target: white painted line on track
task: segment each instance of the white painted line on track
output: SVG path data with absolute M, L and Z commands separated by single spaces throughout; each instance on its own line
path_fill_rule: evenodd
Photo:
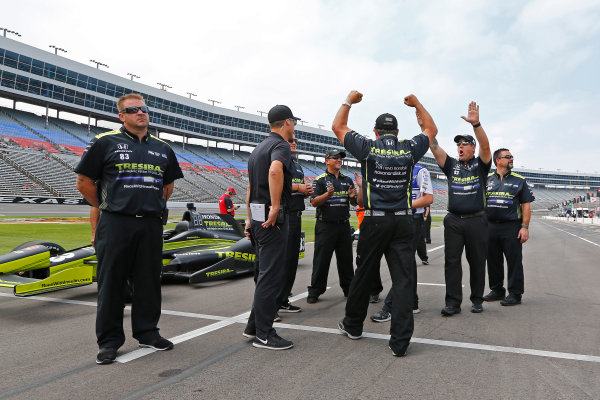
M 582 240 L 595 246 L 600 247 L 600 244 L 596 243 L 584 238 L 567 231 L 556 227 L 552 225 L 544 223 L 542 223 L 542 224 L 550 227 L 565 233 L 574 237 Z
M 441 245 L 441 246 L 436 247 L 432 249 L 428 249 L 427 252 L 432 252 L 438 250 L 442 248 L 444 248 L 445 245 Z

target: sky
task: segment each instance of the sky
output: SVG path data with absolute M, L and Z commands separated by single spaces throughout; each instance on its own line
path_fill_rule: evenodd
M 351 108 L 348 126 L 370 137 L 376 116 L 389 111 L 398 117 L 401 138 L 408 138 L 420 133 L 413 110 L 402 103 L 405 96 L 414 93 L 436 121 L 439 143 L 451 156 L 456 154 L 453 136 L 474 131 L 460 116 L 466 114 L 470 100 L 480 104 L 480 119 L 493 149 L 507 146 L 515 157 L 515 168 L 589 172 L 600 172 L 600 0 L 569 2 L 560 0 L 436 1 L 419 2 L 398 0 L 345 1 L 319 0 L 287 1 L 111 1 L 96 2 L 56 0 L 51 2 L 23 0 L 5 5 L 0 16 L 0 26 L 19 32 L 21 42 L 46 50 L 50 44 L 67 49 L 66 57 L 86 64 L 92 58 L 109 65 L 109 72 L 126 77 L 128 72 L 141 76 L 140 82 L 157 87 L 157 81 L 173 87 L 168 91 L 185 96 L 187 91 L 197 94 L 196 101 L 219 100 L 222 107 L 244 106 L 244 112 L 268 111 L 274 104 L 286 104 L 310 126 L 330 128 L 334 115 L 350 90 L 363 92 L 363 101 Z

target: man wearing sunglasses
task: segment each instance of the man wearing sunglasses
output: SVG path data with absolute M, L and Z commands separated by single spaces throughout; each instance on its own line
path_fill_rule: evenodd
M 87 147 L 76 169 L 77 177 L 77 188 L 91 205 L 100 209 L 102 213 L 92 213 L 98 269 L 98 302 L 96 322 L 96 332 L 99 349 L 96 360 L 99 365 L 114 362 L 118 350 L 124 343 L 123 318 L 125 281 L 130 278 L 133 284 L 132 309 L 132 323 L 133 337 L 138 340 L 140 346 L 160 350 L 171 350 L 174 344 L 160 336 L 157 326 L 161 313 L 162 226 L 166 217 L 166 202 L 173 191 L 174 181 L 183 175 L 173 151 L 167 143 L 148 133 L 149 118 L 147 107 L 142 96 L 138 94 L 126 94 L 119 99 L 117 106 L 123 126 L 117 130 L 97 135 Z
M 311 284 L 308 288 L 307 303 L 316 303 L 320 295 L 326 291 L 327 279 L 332 256 L 335 250 L 340 285 L 346 297 L 354 274 L 352 255 L 352 240 L 349 219 L 349 204 L 356 205 L 356 190 L 351 178 L 341 173 L 342 160 L 346 155 L 345 151 L 331 150 L 326 154 L 326 171 L 317 177 L 313 183 L 314 189 L 311 199 L 311 204 L 317 208 L 316 213 L 314 256 Z
M 255 243 L 258 262 L 258 273 L 251 312 L 243 336 L 253 339 L 252 346 L 272 350 L 282 350 L 292 348 L 294 343 L 279 336 L 273 326 L 273 322 L 279 308 L 278 299 L 285 281 L 286 273 L 283 261 L 285 257 L 288 237 L 289 221 L 287 211 L 291 201 L 291 150 L 288 141 L 294 137 L 294 128 L 298 119 L 293 114 L 290 108 L 284 105 L 276 105 L 268 112 L 268 119 L 271 131 L 270 135 L 257 145 L 250 156 L 248 162 L 249 181 L 246 202 L 248 217 L 246 221 L 246 236 Z
M 293 313 L 300 312 L 301 308 L 290 303 L 289 298 L 295 279 L 297 270 L 301 236 L 301 219 L 302 213 L 305 208 L 304 199 L 313 193 L 312 185 L 305 183 L 303 170 L 296 158 L 297 138 L 293 137 L 288 140 L 292 156 L 290 163 L 290 168 L 292 179 L 292 192 L 291 201 L 288 209 L 289 229 L 287 247 L 285 258 L 285 272 L 286 276 L 282 290 L 278 298 L 279 310 L 280 313 Z
M 414 95 L 407 96 L 404 100 L 405 105 L 416 108 L 422 117 L 421 133 L 408 140 L 398 139 L 398 123 L 396 117 L 388 113 L 380 115 L 375 122 L 375 140 L 369 139 L 350 129 L 347 124 L 350 108 L 362 100 L 362 93 L 351 91 L 335 116 L 332 129 L 345 148 L 361 162 L 362 188 L 362 199 L 366 209 L 357 246 L 357 269 L 351 284 L 345 311 L 345 317 L 338 325 L 339 330 L 351 339 L 359 339 L 362 335 L 364 321 L 367 315 L 370 293 L 379 270 L 380 260 L 385 254 L 392 279 L 391 290 L 393 301 L 389 346 L 394 356 L 405 356 L 414 328 L 413 306 L 415 293 L 415 277 L 414 251 L 412 246 L 413 232 L 412 200 L 410 192 L 413 167 L 426 152 L 430 141 L 436 137 L 437 129 L 430 115 Z
M 500 300 L 502 306 L 511 306 L 521 304 L 521 298 L 524 291 L 524 279 L 522 259 L 522 246 L 529 238 L 529 225 L 531 214 L 530 204 L 535 198 L 524 177 L 512 171 L 514 159 L 509 150 L 504 147 L 495 151 L 493 155 L 496 170 L 488 176 L 486 189 L 487 213 L 489 224 L 489 241 L 487 259 L 489 285 L 491 292 L 482 298 L 488 302 Z M 507 286 L 509 295 L 505 297 L 506 290 L 503 285 L 504 279 L 504 256 L 507 262 Z
M 470 102 L 468 109 L 468 115 L 460 117 L 471 124 L 480 146 L 478 156 L 475 157 L 476 144 L 473 136 L 466 134 L 456 135 L 454 139 L 458 152 L 458 160 L 450 156 L 441 148 L 436 140 L 432 141 L 430 148 L 438 164 L 448 178 L 448 213 L 444 219 L 445 282 L 446 286 L 445 307 L 441 310 L 441 314 L 448 317 L 461 312 L 462 294 L 462 269 L 461 260 L 464 247 L 470 271 L 470 299 L 472 303 L 471 312 L 482 313 L 483 294 L 485 283 L 485 262 L 487 254 L 488 224 L 485 212 L 485 185 L 491 165 L 491 153 L 488 139 L 479 119 L 479 106 L 474 102 Z

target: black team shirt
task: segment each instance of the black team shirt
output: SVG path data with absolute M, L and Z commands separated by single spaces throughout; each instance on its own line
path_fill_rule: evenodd
M 489 221 L 518 221 L 522 220 L 522 215 L 521 204 L 526 203 L 533 202 L 535 198 L 524 177 L 514 172 L 510 171 L 504 175 L 502 181 L 496 170 L 488 175 L 486 192 L 487 206 L 487 213 Z
M 305 210 L 304 195 L 302 192 L 295 191 L 297 192 L 292 192 L 291 203 L 289 207 L 289 212 L 296 212 Z M 299 163 L 295 162 L 292 158 L 290 165 L 290 169 L 292 178 L 292 184 L 305 184 L 303 170 Z
M 343 222 L 349 220 L 349 197 L 348 192 L 349 188 L 354 186 L 351 178 L 339 172 L 337 179 L 333 173 L 327 171 L 317 177 L 313 182 L 314 193 L 310 197 L 314 198 L 327 192 L 328 182 L 333 185 L 334 191 L 331 198 L 327 199 L 325 203 L 318 207 L 316 213 L 317 219 L 329 222 Z
M 440 166 L 448 180 L 448 211 L 457 215 L 475 213 L 484 210 L 486 204 L 484 195 L 487 176 L 490 170 L 491 165 L 491 161 L 487 164 L 483 163 L 479 157 L 473 158 L 465 164 L 454 158 L 447 156 L 446 161 L 444 166 Z

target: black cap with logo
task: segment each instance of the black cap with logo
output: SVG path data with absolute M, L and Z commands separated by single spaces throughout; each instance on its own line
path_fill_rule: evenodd
M 333 150 L 328 151 L 326 155 L 326 159 L 327 159 L 333 156 L 341 156 L 341 158 L 345 158 L 346 157 L 346 153 L 343 151 L 333 149 Z
M 272 107 L 268 113 L 268 119 L 269 123 L 286 120 L 289 119 L 300 120 L 300 118 L 295 117 L 289 107 L 284 105 L 277 105 Z
M 473 145 L 475 145 L 475 139 L 470 135 L 456 135 L 454 138 L 454 142 L 457 143 L 462 139 L 469 142 Z
M 375 129 L 379 130 L 383 130 L 390 131 L 398 129 L 398 125 L 396 117 L 393 115 L 388 113 L 384 113 L 377 118 L 375 124 Z

